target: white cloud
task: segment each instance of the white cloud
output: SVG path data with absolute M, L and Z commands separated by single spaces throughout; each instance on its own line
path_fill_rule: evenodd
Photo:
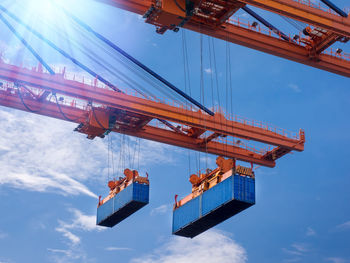
M 315 230 L 310 227 L 308 227 L 306 231 L 306 236 L 315 236 L 316 234 Z
M 293 243 L 289 249 L 284 248 L 282 249 L 285 253 L 296 256 L 302 256 L 307 252 L 309 251 L 308 246 L 307 244 L 299 243 Z M 294 259 L 289 259 L 292 260 Z
M 297 256 L 301 256 L 304 254 L 299 251 L 290 249 L 283 248 L 282 250 L 286 253 L 292 255 Z
M 83 214 L 80 210 L 76 209 L 70 209 L 70 211 L 73 215 L 73 219 L 71 223 L 63 223 L 62 221 L 62 225 L 67 229 L 76 229 L 86 231 L 101 231 L 105 229 L 105 228 L 96 225 L 96 215 L 89 215 Z
M 165 214 L 170 210 L 172 205 L 170 204 L 164 204 L 162 205 L 161 205 L 157 207 L 152 209 L 150 213 L 152 215 L 150 216 L 157 215 L 161 215 Z
M 342 230 L 346 230 L 350 229 L 350 221 L 348 221 L 344 223 L 337 226 L 336 228 Z
M 3 131 L 0 137 L 0 167 L 2 168 L 0 174 L 0 186 L 5 185 L 25 190 L 44 192 L 55 192 L 64 195 L 77 195 L 82 194 L 96 198 L 98 197 L 81 182 L 88 180 L 93 181 L 95 174 L 101 173 L 101 163 L 105 161 L 97 155 L 106 153 L 104 144 L 100 141 L 88 142 L 76 133 L 71 132 L 75 128 L 75 124 L 17 111 L 8 111 L 0 110 L 0 126 Z
M 58 232 L 62 233 L 64 237 L 65 237 L 70 241 L 72 245 L 76 245 L 80 243 L 81 240 L 80 237 L 79 237 L 68 230 L 64 227 L 57 227 L 55 230 Z
M 309 249 L 308 249 L 306 244 L 297 243 L 293 243 L 295 244 L 290 245 L 298 251 L 303 253 L 309 251 Z
M 121 247 L 106 247 L 105 250 L 110 251 L 114 251 L 129 250 L 133 250 L 131 248 Z
M 238 244 L 232 239 L 221 232 L 210 230 L 200 235 L 193 239 L 178 237 L 173 237 L 164 245 L 150 254 L 131 260 L 132 263 L 195 263 L 199 262 L 214 263 L 242 263 L 247 262 L 247 255 L 245 250 L 242 246 Z
M 62 249 L 59 249 L 47 248 L 48 251 L 52 253 L 50 257 L 52 259 L 51 261 L 58 263 L 63 263 L 76 261 L 80 259 L 81 261 L 79 262 L 86 262 L 86 257 L 87 259 L 86 253 L 79 248 L 75 246 L 73 247 L 69 247 L 71 248 L 66 250 Z
M 48 250 L 54 254 L 53 259 L 56 262 L 69 262 L 74 259 L 74 260 L 84 258 L 86 257 L 86 253 L 82 249 L 81 242 L 81 238 L 75 233 L 83 231 L 86 232 L 97 231 L 101 231 L 105 229 L 105 228 L 96 225 L 96 219 L 95 215 L 87 215 L 76 209 L 68 209 L 72 214 L 72 219 L 68 222 L 58 220 L 59 226 L 54 229 L 63 235 L 63 237 L 67 239 L 68 249 L 64 250 L 60 249 L 54 249 L 48 248 Z
M 204 73 L 211 74 L 213 73 L 213 70 L 210 68 L 207 68 L 203 70 L 206 72 Z
M 92 197 L 97 198 L 97 195 L 90 191 L 86 186 L 79 182 L 71 178 L 64 174 L 57 173 L 53 171 L 48 170 L 46 175 L 40 175 L 28 174 L 27 171 L 20 171 L 24 168 L 18 168 L 19 172 L 15 172 L 11 171 L 5 176 L 0 177 L 0 184 L 8 184 L 16 188 L 23 189 L 25 185 L 25 190 L 29 190 L 41 192 L 47 192 L 51 191 L 58 192 L 64 195 L 69 195 L 85 194 Z M 10 171 L 11 167 L 4 167 Z
M 71 221 L 70 222 L 66 222 L 59 220 L 59 225 L 55 230 L 58 232 L 62 233 L 64 237 L 65 237 L 70 241 L 72 245 L 76 245 L 80 243 L 81 239 L 77 235 L 72 233 L 72 231 L 89 231 L 87 232 L 96 231 L 101 231 L 105 229 L 105 228 L 96 225 L 96 216 L 94 215 L 89 215 L 83 214 L 80 210 L 74 209 L 70 209 L 71 214 L 72 212 L 73 217 Z
M 0 239 L 4 239 L 8 237 L 8 234 L 1 231 L 0 232 Z
M 7 186 L 24 190 L 43 192 L 52 192 L 64 195 L 85 195 L 97 198 L 96 194 L 90 190 L 86 183 L 87 181 L 92 185 L 97 182 L 101 185 L 107 182 L 107 140 L 96 139 L 91 141 L 83 135 L 72 131 L 77 125 L 63 121 L 14 110 L 6 110 L 0 109 L 0 125 L 2 132 L 0 138 L 0 187 Z M 161 144 L 156 142 L 141 140 L 140 154 L 135 146 L 138 139 L 125 137 L 124 142 L 124 161 L 119 164 L 133 165 L 127 161 L 132 158 L 134 167 L 128 167 L 133 169 L 137 168 L 137 162 L 143 170 L 154 163 L 170 163 L 175 162 L 170 154 L 170 146 Z M 114 141 L 114 161 L 118 163 L 120 147 L 121 135 L 112 134 Z M 126 168 L 119 166 L 116 171 L 121 171 Z M 139 155 L 140 161 L 138 162 L 134 155 Z M 179 151 L 174 147 L 173 152 Z M 126 153 L 130 153 L 130 159 Z M 116 173 L 119 177 L 121 174 Z
M 335 257 L 328 257 L 330 258 L 326 258 L 325 260 L 333 263 L 343 263 L 350 262 L 344 259 L 345 258 Z
M 295 92 L 298 93 L 302 92 L 301 91 L 300 87 L 296 84 L 290 83 L 289 85 L 288 83 L 288 88 L 289 88 Z
M 61 253 L 67 255 L 71 254 L 70 253 L 70 250 L 56 249 L 48 248 L 47 250 L 54 253 Z

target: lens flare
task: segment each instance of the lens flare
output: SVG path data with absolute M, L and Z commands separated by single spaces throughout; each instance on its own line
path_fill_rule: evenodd
M 57 13 L 56 11 L 55 13 L 55 6 L 53 1 L 51 0 L 30 0 L 29 3 L 29 9 L 32 14 L 40 17 L 47 20 L 51 20 L 55 18 Z

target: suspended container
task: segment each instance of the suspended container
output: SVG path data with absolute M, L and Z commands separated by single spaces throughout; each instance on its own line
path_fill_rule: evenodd
M 149 203 L 149 183 L 148 178 L 139 176 L 137 171 L 131 171 L 127 169 L 123 172 L 127 176 L 117 181 L 110 181 L 108 184 L 111 190 L 109 196 L 102 200 L 100 198 L 99 204 L 97 210 L 97 225 L 108 227 L 112 227 L 119 223 L 143 207 Z
M 179 236 L 189 237 L 192 238 L 198 235 L 255 204 L 255 179 L 248 176 L 233 174 L 231 170 L 225 174 L 227 175 L 222 177 L 222 181 L 218 183 L 194 198 L 188 198 L 188 201 L 183 199 L 179 202 L 181 205 L 177 207 L 175 206 L 173 213 L 173 222 L 172 233 Z M 231 174 L 228 177 L 227 173 Z

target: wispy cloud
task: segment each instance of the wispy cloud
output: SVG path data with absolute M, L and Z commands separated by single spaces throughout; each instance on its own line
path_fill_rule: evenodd
M 301 243 L 293 243 L 291 246 L 297 251 L 302 252 L 300 253 L 304 253 L 309 251 L 308 246 L 308 245 Z
M 70 253 L 70 251 L 69 250 L 57 249 L 47 248 L 48 251 L 55 253 L 61 253 L 67 255 L 71 254 Z
M 85 195 L 97 198 L 96 194 L 89 189 L 87 182 L 91 185 L 95 182 L 102 184 L 107 181 L 107 140 L 96 139 L 92 141 L 88 140 L 84 136 L 73 131 L 75 124 L 18 111 L 0 109 L 0 127 L 5 131 L 0 138 L 0 186 L 7 186 L 24 190 L 43 192 L 52 192 L 64 195 Z M 139 157 L 140 161 L 138 163 L 135 157 L 137 138 L 127 138 L 132 143 L 123 145 L 124 152 L 133 154 L 132 158 L 134 167 L 139 163 L 141 168 L 145 170 L 145 166 L 156 162 L 169 163 L 174 162 L 169 153 L 169 146 L 150 141 L 141 141 Z M 118 141 L 121 135 L 109 135 L 116 138 L 114 145 L 114 155 L 118 156 L 120 149 Z M 117 167 L 119 172 L 127 167 Z M 96 177 L 96 173 L 102 176 Z
M 306 236 L 310 236 L 308 237 L 312 236 L 315 236 L 316 234 L 315 230 L 310 227 L 308 227 L 306 231 Z
M 0 232 L 0 239 L 4 239 L 8 237 L 8 234 L 1 231 Z
M 282 260 L 285 262 L 296 262 L 300 261 L 302 256 L 304 256 L 308 251 L 309 253 L 309 247 L 307 244 L 301 243 L 294 243 L 289 247 L 291 248 L 283 248 L 282 251 L 294 257 L 288 259 Z
M 0 185 L 6 185 L 11 187 L 33 191 L 44 192 L 55 192 L 64 195 L 78 195 L 82 194 L 97 198 L 97 196 L 82 183 L 88 179 L 94 180 L 92 170 L 94 173 L 102 172 L 100 167 L 102 160 L 96 155 L 105 153 L 105 146 L 101 141 L 89 142 L 85 142 L 82 137 L 72 132 L 75 125 L 62 121 L 47 118 L 17 111 L 5 111 L 0 109 L 0 126 L 5 130 L 10 132 L 4 132 L 0 138 L 0 165 L 1 169 L 0 178 Z
M 105 228 L 96 225 L 96 219 L 95 215 L 87 215 L 81 212 L 80 210 L 76 209 L 70 209 L 69 211 L 72 213 L 73 217 L 71 221 L 70 222 L 66 222 L 61 220 L 59 220 L 59 225 L 55 230 L 58 232 L 62 233 L 64 237 L 65 237 L 70 241 L 72 245 L 76 245 L 80 243 L 81 240 L 80 237 L 75 234 L 72 233 L 72 231 L 89 231 L 87 232 L 94 231 L 101 231 L 105 229 Z
M 73 217 L 68 222 L 60 220 L 58 222 L 59 226 L 54 229 L 59 233 L 68 241 L 64 242 L 68 245 L 68 249 L 62 249 L 48 248 L 47 250 L 53 254 L 52 257 L 53 261 L 59 263 L 68 262 L 72 262 L 72 260 L 82 260 L 83 263 L 86 258 L 86 252 L 82 248 L 82 242 L 81 237 L 76 233 L 83 231 L 83 232 L 100 231 L 105 230 L 102 227 L 96 226 L 95 221 L 96 220 L 95 215 L 87 215 L 77 209 L 69 209 Z
M 150 254 L 131 260 L 132 263 L 193 263 L 197 262 L 216 263 L 218 262 L 223 263 L 242 263 L 247 262 L 247 255 L 245 250 L 242 246 L 238 244 L 232 239 L 221 232 L 211 230 L 193 239 L 190 239 L 178 237 L 173 237 L 164 245 Z
M 0 263 L 14 263 L 14 261 L 10 259 L 8 259 L 0 258 Z
M 55 230 L 58 232 L 62 233 L 64 237 L 68 239 L 72 245 L 76 245 L 80 243 L 81 240 L 80 237 L 79 237 L 71 232 L 63 226 L 59 227 L 58 226 Z
M 350 228 L 350 221 L 348 221 L 346 222 L 341 224 L 335 227 L 338 229 L 341 230 L 349 230 Z
M 23 171 L 21 167 L 18 167 L 19 172 L 9 171 L 6 176 L 2 176 L 0 179 L 0 184 L 7 184 L 20 189 L 25 185 L 27 190 L 42 192 L 56 192 L 60 193 L 64 195 L 71 195 L 84 194 L 92 197 L 97 198 L 97 195 L 90 191 L 86 186 L 64 174 L 58 173 L 51 170 L 47 170 L 45 175 L 36 175 L 27 171 Z M 4 166 L 9 170 L 13 168 L 8 166 L 8 167 Z
M 162 205 L 161 205 L 157 207 L 152 209 L 150 213 L 151 216 L 156 215 L 162 215 L 167 213 L 171 208 L 171 204 L 164 204 Z
M 205 67 L 204 72 L 208 74 L 212 74 L 213 72 L 214 71 L 210 68 L 206 68 Z
M 301 252 L 296 250 L 284 248 L 282 250 L 286 253 L 292 255 L 298 256 L 302 256 L 304 254 Z
M 294 91 L 294 92 L 299 93 L 302 91 L 298 85 L 296 84 L 290 83 L 289 85 L 288 83 L 288 88 L 289 88 Z
M 128 251 L 132 250 L 131 248 L 121 247 L 106 247 L 105 250 L 110 251 L 121 251 L 125 250 L 123 251 Z
M 83 250 L 78 247 L 74 246 L 66 250 L 62 249 L 48 248 L 47 249 L 51 254 L 50 259 L 51 257 L 51 261 L 58 263 L 75 262 L 79 260 L 81 260 L 78 262 L 86 262 L 86 258 L 87 258 L 86 254 Z
M 343 258 L 337 257 L 328 257 L 330 258 L 326 258 L 325 261 L 335 263 L 344 263 L 349 262 L 349 261 Z

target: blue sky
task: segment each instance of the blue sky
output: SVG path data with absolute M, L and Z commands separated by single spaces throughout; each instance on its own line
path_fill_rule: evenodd
M 196 168 L 195 159 L 202 158 L 201 168 L 205 168 L 206 160 L 213 167 L 215 157 L 195 154 L 186 150 L 149 141 L 140 140 L 139 167 L 142 175 L 148 171 L 151 181 L 150 204 L 112 229 L 95 227 L 95 216 L 98 194 L 106 195 L 108 174 L 107 164 L 108 150 L 107 140 L 88 140 L 82 135 L 73 132 L 75 124 L 0 107 L 0 210 L 0 262 L 102 262 L 106 261 L 139 263 L 226 262 L 240 263 L 247 262 L 319 262 L 342 263 L 350 262 L 350 185 L 348 160 L 350 155 L 350 125 L 348 121 L 350 100 L 350 79 L 238 46 L 230 43 L 232 83 L 230 87 L 233 100 L 226 105 L 226 97 L 231 98 L 231 92 L 226 94 L 226 79 L 225 66 L 227 61 L 226 42 L 214 40 L 217 63 L 216 73 L 209 64 L 208 37 L 203 36 L 203 75 L 206 106 L 212 107 L 211 77 L 218 74 L 220 97 L 214 96 L 214 103 L 233 113 L 251 119 L 264 121 L 294 131 L 303 128 L 306 133 L 305 152 L 288 155 L 277 162 L 276 168 L 256 168 L 256 205 L 192 240 L 171 236 L 172 205 L 175 193 L 184 196 L 192 190 L 187 178 Z M 157 35 L 153 26 L 146 24 L 136 15 L 90 1 L 75 0 L 68 7 L 97 30 L 173 83 L 185 91 L 182 48 L 183 33 L 168 32 L 164 35 Z M 200 101 L 200 35 L 185 30 L 189 57 L 191 88 L 192 95 Z M 4 51 L 4 57 L 17 64 L 36 65 L 35 61 L 4 27 L 0 24 L 0 46 Z M 76 57 L 82 55 L 49 31 L 28 8 L 27 4 L 35 1 L 17 1 L 17 5 L 5 0 L 4 5 L 10 6 Z M 32 38 L 30 42 L 35 46 L 51 65 L 67 66 L 71 71 L 80 73 L 78 69 Z M 118 159 L 121 141 L 129 142 L 131 152 L 139 141 L 113 134 L 114 157 Z M 54 17 L 72 35 L 74 31 L 62 17 Z M 101 74 L 109 75 L 86 58 L 80 58 Z M 292 29 L 283 20 L 270 16 L 284 30 Z M 339 7 L 346 7 L 346 0 L 336 0 Z M 110 59 L 103 52 L 99 55 L 105 60 Z M 350 48 L 347 43 L 342 49 L 349 52 Z M 93 43 L 84 42 L 88 47 L 93 48 Z M 130 150 L 124 144 L 124 152 Z M 94 48 L 98 55 L 101 49 Z

